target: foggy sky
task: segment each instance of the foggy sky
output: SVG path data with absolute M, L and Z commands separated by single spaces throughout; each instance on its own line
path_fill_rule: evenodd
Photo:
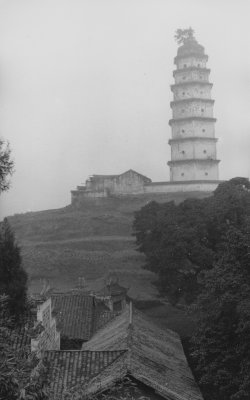
M 166 163 L 170 158 L 170 148 L 167 142 L 172 132 L 167 122 L 171 117 L 170 102 L 173 98 L 169 87 L 173 82 L 173 60 L 178 49 L 174 37 L 175 30 L 191 26 L 199 43 L 203 45 L 209 57 L 208 66 L 211 70 L 210 80 L 214 85 L 211 97 L 215 99 L 214 115 L 217 119 L 216 135 L 219 139 L 217 148 L 220 165 L 220 179 L 250 175 L 250 27 L 249 23 L 250 7 L 249 0 L 35 0 L 0 0 L 0 135 L 10 142 L 16 171 L 12 179 L 12 188 L 6 193 L 1 195 L 1 217 L 15 213 L 61 207 L 70 203 L 70 191 L 92 174 L 119 174 L 131 168 L 157 181 L 169 181 L 169 169 Z

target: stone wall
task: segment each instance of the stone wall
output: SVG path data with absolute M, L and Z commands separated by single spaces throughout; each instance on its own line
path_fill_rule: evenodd
M 200 181 L 191 180 L 190 182 L 184 182 L 181 173 L 184 169 L 180 167 L 175 170 L 180 172 L 176 182 L 159 182 L 155 183 L 147 184 L 142 188 L 141 192 L 136 193 L 136 195 L 158 194 L 165 193 L 191 192 L 195 192 L 199 191 L 210 192 L 214 191 L 220 182 L 220 181 L 212 179 L 213 177 L 210 178 L 211 172 L 211 168 L 209 171 L 210 175 L 206 176 L 204 171 L 200 171 L 200 177 L 202 177 Z M 72 199 L 72 204 L 78 207 L 86 201 L 94 201 L 95 197 L 91 197 L 91 192 L 87 198 L 84 193 L 78 192 Z M 123 193 L 116 197 L 125 196 L 135 196 L 132 194 Z M 213 176 L 217 175 L 217 171 L 216 167 L 214 173 L 213 171 Z M 191 170 L 190 175 L 192 175 Z M 157 202 L 157 196 L 156 199 Z
M 117 176 L 97 177 L 93 176 L 91 179 L 86 182 L 86 191 L 90 190 L 90 191 L 98 193 L 103 193 L 112 195 L 113 194 L 118 194 L 116 195 L 127 193 L 135 194 L 142 191 L 142 189 L 145 183 L 145 178 L 138 174 L 133 171 L 129 171 L 125 173 Z
M 198 191 L 211 192 L 215 190 L 220 182 L 218 181 L 210 181 L 206 182 L 202 181 L 197 181 L 189 182 L 181 181 L 179 182 L 165 182 L 154 183 L 150 185 L 145 186 L 145 193 L 165 193 L 188 192 L 194 192 Z
M 42 351 L 49 350 L 60 350 L 60 334 L 57 330 L 55 318 L 52 317 L 51 302 L 51 297 L 45 301 L 37 306 L 37 321 L 41 323 L 43 328 L 40 334 L 31 340 L 31 351 L 35 351 L 40 357 Z

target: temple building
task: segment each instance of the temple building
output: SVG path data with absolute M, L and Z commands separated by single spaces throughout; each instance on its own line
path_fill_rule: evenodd
M 129 170 L 117 175 L 93 175 L 86 181 L 85 185 L 77 186 L 76 190 L 71 191 L 71 204 L 80 205 L 85 199 L 108 197 L 154 194 L 181 192 L 213 192 L 220 182 L 219 178 L 218 163 L 216 149 L 215 124 L 216 120 L 213 115 L 213 109 L 214 101 L 211 97 L 212 84 L 209 80 L 210 69 L 206 68 L 208 57 L 205 53 L 204 49 L 193 36 L 193 29 L 183 30 L 184 35 L 179 42 L 179 47 L 174 62 L 176 68 L 173 73 L 175 83 L 170 86 L 173 93 L 173 100 L 170 104 L 172 111 L 172 118 L 169 122 L 171 129 L 171 137 L 169 141 L 171 148 L 171 159 L 168 163 L 170 170 L 170 181 L 160 182 L 152 182 L 151 179 L 133 170 Z

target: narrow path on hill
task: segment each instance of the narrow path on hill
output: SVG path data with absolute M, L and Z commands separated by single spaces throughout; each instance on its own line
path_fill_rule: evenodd
M 32 245 L 37 244 L 35 245 L 44 244 L 57 244 L 83 242 L 102 242 L 115 241 L 128 242 L 135 243 L 135 238 L 132 236 L 120 236 L 114 235 L 112 236 L 92 236 L 73 238 L 66 239 L 52 240 L 54 239 L 48 240 L 40 241 L 32 240 L 25 240 L 21 243 L 24 245 Z

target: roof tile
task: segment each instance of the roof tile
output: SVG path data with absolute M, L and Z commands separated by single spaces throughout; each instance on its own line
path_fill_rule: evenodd
M 47 366 L 47 372 L 50 383 L 50 389 L 58 395 L 67 390 L 72 390 L 74 386 L 78 386 L 82 387 L 90 381 L 90 379 L 99 374 L 120 357 L 124 354 L 124 351 L 105 351 L 97 352 L 95 351 L 67 350 L 65 351 L 45 351 L 44 356 L 44 361 Z

